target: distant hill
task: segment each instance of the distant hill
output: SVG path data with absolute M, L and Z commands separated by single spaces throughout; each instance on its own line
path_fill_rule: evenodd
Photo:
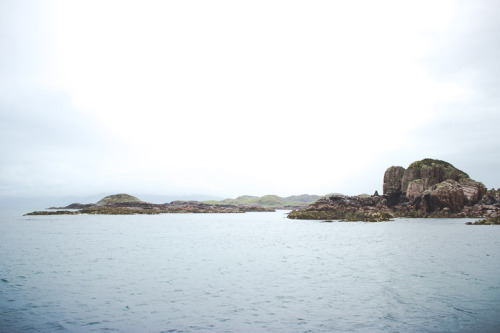
M 310 204 L 321 198 L 321 196 L 317 195 L 312 195 L 304 194 L 302 195 L 295 195 L 287 197 L 282 197 L 275 195 L 267 195 L 259 197 L 246 195 L 240 196 L 235 199 L 230 198 L 219 201 L 212 200 L 208 201 L 204 201 L 204 203 L 219 205 L 234 205 L 238 206 L 251 205 L 259 205 L 265 207 L 279 209 L 279 208 L 286 209 L 305 207 Z
M 118 203 L 137 202 L 142 202 L 141 200 L 136 197 L 126 194 L 117 194 L 113 195 L 107 196 L 97 202 L 97 206 L 101 206 L 114 203 Z

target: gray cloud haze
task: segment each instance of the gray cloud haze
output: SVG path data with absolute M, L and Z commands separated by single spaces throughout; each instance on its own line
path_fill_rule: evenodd
M 407 166 L 413 161 L 428 157 L 446 160 L 489 187 L 500 187 L 500 141 L 497 130 L 500 123 L 500 22 L 498 1 L 448 1 L 438 2 L 356 1 L 352 2 L 258 1 L 243 4 L 226 1 L 177 3 L 158 1 L 135 2 L 125 1 L 1 1 L 0 6 L 0 192 L 2 198 L 38 196 L 90 196 L 102 193 L 158 194 L 170 197 L 200 194 L 223 197 L 245 194 L 257 195 L 342 192 L 348 194 L 381 191 L 383 171 L 391 165 Z

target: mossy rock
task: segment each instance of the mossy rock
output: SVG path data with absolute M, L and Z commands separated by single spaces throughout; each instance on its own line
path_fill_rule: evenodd
M 456 168 L 450 163 L 440 160 L 426 158 L 420 161 L 413 162 L 404 172 L 401 189 L 408 197 L 408 189 L 411 182 L 416 180 L 423 179 L 423 189 L 426 190 L 430 188 L 434 185 L 450 179 L 455 181 L 459 181 L 463 179 L 469 179 L 470 177 L 464 172 Z
M 288 214 L 288 218 L 292 219 L 311 220 L 329 220 L 352 221 L 375 222 L 390 221 L 393 217 L 390 213 L 382 211 L 378 211 L 348 210 L 308 210 L 305 209 L 301 210 L 294 210 Z
M 474 222 L 468 222 L 465 224 L 470 225 L 500 225 L 500 216 L 496 216 L 498 217 L 488 217 L 485 219 Z
M 408 168 L 420 168 L 424 166 L 431 166 L 438 165 L 446 168 L 450 168 L 457 169 L 450 163 L 442 160 L 426 158 L 419 161 L 416 161 L 411 164 L 410 164 Z M 468 175 L 464 172 L 460 170 L 459 171 L 468 178 Z
M 114 195 L 106 196 L 106 197 L 97 202 L 97 206 L 101 206 L 110 204 L 119 203 L 138 202 L 142 202 L 141 200 L 136 197 L 126 194 L 116 194 Z

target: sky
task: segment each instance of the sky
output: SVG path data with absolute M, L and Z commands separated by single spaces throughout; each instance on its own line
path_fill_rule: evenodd
M 446 160 L 490 188 L 500 188 L 500 35 L 500 1 L 272 1 L 122 1 L 56 1 L 0 0 L 0 197 L 71 196 L 120 193 L 183 196 L 235 197 L 241 195 L 276 195 L 344 193 L 352 195 L 382 191 L 383 173 L 391 165 L 406 166 L 425 157 Z

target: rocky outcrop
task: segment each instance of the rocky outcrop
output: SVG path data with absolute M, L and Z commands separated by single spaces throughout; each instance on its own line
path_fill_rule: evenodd
M 465 172 L 456 168 L 451 164 L 444 161 L 433 159 L 426 159 L 412 163 L 404 172 L 401 181 L 401 192 L 396 203 L 392 205 L 398 215 L 402 212 L 413 211 L 413 214 L 420 215 L 431 214 L 435 215 L 442 211 L 442 216 L 449 216 L 454 214 L 463 213 L 464 207 L 474 205 L 479 202 L 486 192 L 486 187 L 481 183 L 471 179 Z M 393 166 L 385 172 L 391 174 Z
M 463 191 L 467 205 L 473 205 L 479 202 L 483 198 L 487 191 L 486 186 L 480 182 L 475 181 L 469 178 L 461 178 L 459 181 Z
M 362 221 L 373 222 L 386 221 L 393 217 L 388 208 L 386 199 L 380 195 L 366 196 L 355 196 L 333 195 L 318 200 L 304 209 L 298 210 L 293 210 L 287 217 L 291 219 L 319 219 L 332 220 L 330 219 L 349 221 Z
M 491 217 L 500 216 L 500 191 L 491 190 L 487 191 L 485 186 L 481 183 L 471 179 L 466 173 L 456 168 L 448 162 L 432 159 L 425 159 L 413 163 L 406 169 L 396 166 L 392 166 L 386 170 L 383 180 L 383 195 L 349 197 L 345 196 L 332 196 L 320 200 L 304 209 L 295 210 L 290 213 L 289 218 L 302 219 L 343 219 L 347 216 L 361 219 L 377 213 L 387 216 L 402 217 Z
M 424 189 L 428 189 L 433 186 L 446 180 L 453 180 L 458 181 L 463 178 L 469 178 L 469 176 L 464 172 L 456 168 L 448 162 L 432 159 L 423 159 L 423 160 L 412 163 L 404 172 L 402 179 L 401 187 L 403 191 L 407 191 L 409 184 L 416 180 L 422 180 Z
M 422 179 L 418 179 L 411 181 L 406 189 L 405 194 L 406 198 L 411 200 L 416 198 L 422 195 L 426 188 L 425 185 L 425 181 Z
M 402 180 L 404 175 L 405 169 L 400 166 L 393 166 L 388 168 L 384 174 L 383 183 L 383 194 L 386 195 L 400 194 L 402 187 Z
M 488 190 L 479 202 L 479 204 L 491 205 L 500 204 L 500 188 L 496 190 L 492 188 L 493 189 Z
M 447 208 L 447 212 L 456 213 L 460 212 L 464 208 L 465 202 L 465 196 L 462 188 L 455 180 L 447 180 L 434 185 L 429 189 L 424 191 L 415 197 L 410 204 L 418 210 L 420 210 L 426 213 L 432 213 Z

